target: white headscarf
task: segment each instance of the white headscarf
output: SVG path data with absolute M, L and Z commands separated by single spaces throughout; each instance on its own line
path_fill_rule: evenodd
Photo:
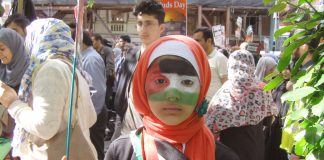
M 275 67 L 276 67 L 277 63 L 276 62 L 273 58 L 269 57 L 261 57 L 258 62 L 255 72 L 255 76 L 256 76 L 258 80 L 263 81 L 264 78 L 269 71 Z

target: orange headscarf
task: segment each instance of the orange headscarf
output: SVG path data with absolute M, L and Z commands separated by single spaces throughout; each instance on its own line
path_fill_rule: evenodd
M 185 156 L 190 159 L 197 160 L 215 160 L 215 143 L 214 138 L 210 131 L 204 124 L 204 118 L 199 116 L 195 110 L 190 117 L 183 122 L 175 126 L 167 125 L 159 120 L 151 111 L 148 103 L 148 99 L 145 90 L 145 81 L 148 69 L 150 56 L 151 56 L 154 49 L 164 42 L 174 40 L 181 42 L 189 48 L 194 55 L 194 56 L 199 68 L 200 90 L 198 101 L 196 108 L 202 104 L 209 87 L 211 75 L 208 59 L 202 47 L 193 39 L 185 36 L 177 35 L 174 35 L 161 38 L 148 47 L 142 55 L 134 73 L 132 93 L 133 93 L 133 101 L 136 109 L 143 117 L 144 131 L 143 129 L 144 144 L 143 155 L 144 159 L 156 159 L 156 149 L 154 146 L 154 142 L 151 137 L 157 138 L 168 142 L 176 146 L 176 144 L 185 144 Z

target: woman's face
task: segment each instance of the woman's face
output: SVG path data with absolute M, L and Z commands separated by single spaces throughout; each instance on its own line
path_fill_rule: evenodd
M 265 77 L 266 76 L 274 72 L 276 68 L 276 66 L 273 67 L 265 73 Z
M 177 125 L 189 118 L 193 112 L 197 103 L 200 91 L 200 84 L 199 79 L 195 70 L 189 62 L 181 58 L 173 58 L 176 56 L 164 56 L 156 59 L 149 67 L 145 85 L 145 90 L 147 95 L 148 101 L 150 108 L 153 113 L 159 120 L 168 125 Z
M 1 63 L 4 64 L 9 64 L 12 60 L 13 54 L 9 48 L 9 47 L 4 44 L 5 43 L 0 42 L 0 55 Z

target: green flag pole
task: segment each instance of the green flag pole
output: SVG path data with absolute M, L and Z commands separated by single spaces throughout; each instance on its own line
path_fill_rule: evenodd
M 73 103 L 74 87 L 75 75 L 77 60 L 78 53 L 80 53 L 81 49 L 80 47 L 82 43 L 83 22 L 84 8 L 84 4 L 83 0 L 78 0 L 77 6 L 76 6 L 75 10 L 74 10 L 77 24 L 76 27 L 75 44 L 73 60 L 72 79 L 70 91 L 69 111 L 68 114 L 68 125 L 66 145 L 66 154 L 67 160 L 69 160 L 70 156 L 70 151 L 71 131 L 71 127 L 73 108 Z

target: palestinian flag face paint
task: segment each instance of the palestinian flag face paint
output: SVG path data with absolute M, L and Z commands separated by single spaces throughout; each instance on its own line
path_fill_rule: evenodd
M 160 57 L 155 60 L 151 65 L 147 73 L 145 88 L 150 107 L 154 115 L 160 120 L 165 123 L 169 125 L 175 125 L 179 124 L 188 118 L 192 113 L 197 103 L 199 95 L 200 88 L 200 84 L 199 79 L 195 70 L 191 64 L 187 61 L 181 58 L 168 58 Z

